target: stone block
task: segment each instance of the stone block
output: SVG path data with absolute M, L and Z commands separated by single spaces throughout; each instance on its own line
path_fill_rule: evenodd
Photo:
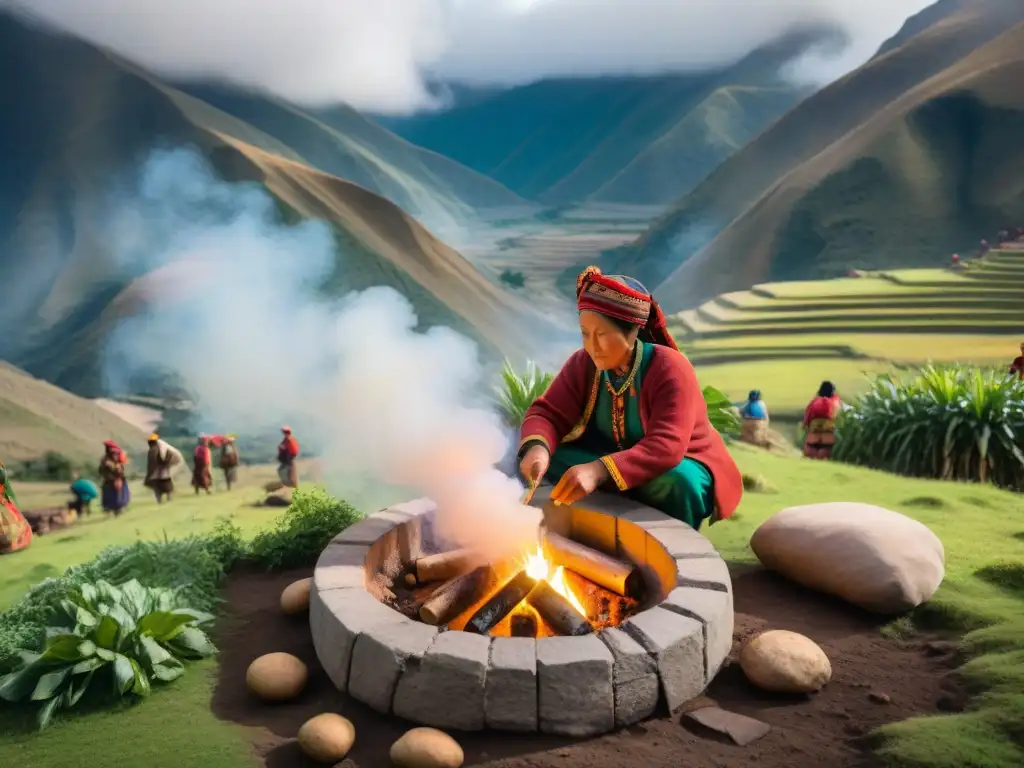
M 441 729 L 481 730 L 485 723 L 484 695 L 491 639 L 485 636 L 453 631 L 439 634 L 419 663 L 408 663 L 397 685 L 394 698 L 393 711 L 396 716 Z
M 493 638 L 490 650 L 490 662 L 487 674 L 484 711 L 487 727 L 499 730 L 527 732 L 537 731 L 538 725 L 538 708 L 536 642 L 533 638 Z
M 688 558 L 676 560 L 677 575 L 676 580 L 678 586 L 688 586 L 732 593 L 731 578 L 726 563 L 719 557 L 708 557 L 706 558 Z
M 437 635 L 437 628 L 402 617 L 402 622 L 376 625 L 365 630 L 357 639 L 352 654 L 348 691 L 354 697 L 378 711 L 386 714 L 390 712 L 396 686 L 400 677 L 410 661 L 414 664 L 421 663 L 423 656 Z
M 345 692 L 348 688 L 353 650 L 357 639 L 361 633 L 372 627 L 408 621 L 402 615 L 379 602 L 363 589 L 335 589 L 319 592 L 314 583 L 310 596 L 310 630 L 316 653 L 327 674 L 338 689 Z
M 650 535 L 660 543 L 672 558 L 717 557 L 718 553 L 710 541 L 697 531 L 685 524 L 680 522 L 673 526 L 657 526 L 649 529 Z
M 388 507 L 388 511 L 404 515 L 408 518 L 416 517 L 436 511 L 437 506 L 434 501 L 426 497 L 419 498 Z
M 348 544 L 332 543 L 322 551 L 314 570 L 314 582 L 319 591 L 334 589 L 353 588 L 365 588 L 364 565 L 369 546 L 360 544 Z
M 539 724 L 542 732 L 575 737 L 585 737 L 604 733 L 614 728 L 614 696 L 612 679 L 614 658 L 607 646 L 594 634 L 580 637 L 550 637 L 537 640 L 537 679 L 539 691 Z
M 661 607 L 695 619 L 701 622 L 704 627 L 705 655 L 705 685 L 709 684 L 718 672 L 731 651 L 734 623 L 734 613 L 731 593 L 692 587 L 678 587 L 670 593 Z
M 331 543 L 365 544 L 370 545 L 401 523 L 411 519 L 410 515 L 386 510 L 382 510 L 364 518 L 343 531 Z
M 670 712 L 702 693 L 705 688 L 705 671 L 703 627 L 700 622 L 656 606 L 631 618 L 621 627 L 653 655 L 662 689 Z
M 622 630 L 609 627 L 598 634 L 608 647 L 614 657 L 613 674 L 615 723 L 618 728 L 633 724 L 651 716 L 657 708 L 659 691 L 659 681 L 654 661 L 649 652 Z

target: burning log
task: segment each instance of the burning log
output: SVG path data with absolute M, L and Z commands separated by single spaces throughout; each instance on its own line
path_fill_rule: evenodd
M 490 581 L 491 575 L 489 566 L 483 565 L 474 570 L 451 579 L 435 590 L 419 609 L 418 613 L 420 618 L 425 624 L 436 625 L 445 623 L 469 607 Z
M 408 584 L 448 580 L 468 572 L 479 560 L 479 554 L 471 549 L 463 548 L 418 558 L 415 563 L 414 574 L 408 574 L 406 580 Z M 409 576 L 413 576 L 414 581 L 410 581 Z
M 546 581 L 540 581 L 529 594 L 526 599 L 528 604 L 533 607 L 542 618 L 560 635 L 573 636 L 585 635 L 594 632 L 594 628 L 587 618 L 574 608 L 567 599 L 560 594 Z
M 551 560 L 563 566 L 568 570 L 574 571 L 607 589 L 624 596 L 634 596 L 639 594 L 643 588 L 643 580 L 641 572 L 635 565 L 618 560 L 598 551 L 555 533 L 548 532 L 545 537 L 546 548 Z
M 515 576 L 480 608 L 475 612 L 466 625 L 464 631 L 483 635 L 487 634 L 509 614 L 530 592 L 538 583 L 524 569 Z

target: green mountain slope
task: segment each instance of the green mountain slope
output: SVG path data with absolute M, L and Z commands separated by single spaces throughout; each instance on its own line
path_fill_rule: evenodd
M 457 217 L 478 196 L 503 203 L 517 199 L 478 175 L 413 148 L 370 123 L 347 116 L 358 128 L 351 136 L 280 103 L 222 96 L 223 106 L 239 109 L 239 116 L 175 88 L 147 72 L 84 42 L 47 32 L 0 13 L 0 71 L 7 73 L 0 99 L 0 237 L 0 285 L 5 287 L 0 309 L 0 357 L 78 394 L 100 394 L 99 357 L 105 338 L 121 319 L 164 297 L 164 280 L 150 280 L 147 292 L 135 291 L 153 265 L 128 264 L 112 245 L 112 208 L 154 148 L 190 147 L 226 180 L 260 184 L 277 199 L 283 221 L 300 217 L 323 219 L 335 229 L 338 265 L 331 287 L 336 294 L 371 284 L 391 285 L 410 298 L 422 320 L 450 325 L 471 335 L 492 351 L 512 351 L 519 342 L 506 331 L 519 317 L 524 319 L 515 336 L 539 324 L 526 303 L 485 279 L 467 260 L 428 231 L 413 215 L 440 213 Z M 368 190 L 318 169 L 328 165 L 336 172 L 365 173 Z M 194 266 L 170 264 L 156 271 L 162 276 L 188 273 Z M 405 210 L 379 194 L 381 190 L 400 198 Z
M 763 281 L 838 275 L 852 267 L 905 266 L 934 263 L 955 248 L 971 248 L 982 234 L 1003 226 L 1016 207 L 1012 168 L 1021 149 L 1016 82 L 1015 24 L 1024 18 L 1024 4 L 1011 0 L 951 0 L 945 14 L 930 10 L 931 23 L 907 22 L 920 30 L 837 82 L 809 97 L 723 164 L 659 220 L 635 244 L 605 255 L 604 266 L 634 274 L 650 286 L 664 282 L 661 299 L 672 308 L 690 306 L 708 297 Z
M 667 203 L 692 188 L 712 167 L 806 95 L 807 90 L 781 82 L 778 69 L 811 45 L 830 37 L 831 31 L 816 30 L 790 34 L 724 69 L 697 74 L 581 79 L 553 79 L 474 98 L 445 111 L 386 121 L 387 126 L 414 143 L 433 150 L 489 176 L 524 197 L 555 205 L 585 201 L 625 203 Z M 671 174 L 653 170 L 668 158 L 674 164 Z M 699 163 L 673 160 L 681 153 Z

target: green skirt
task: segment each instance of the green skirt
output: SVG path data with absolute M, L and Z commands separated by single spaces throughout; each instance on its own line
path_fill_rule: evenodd
M 677 466 L 643 485 L 625 492 L 615 491 L 688 524 L 695 529 L 699 529 L 703 521 L 711 517 L 714 510 L 713 478 L 708 468 L 697 460 L 687 457 Z M 592 462 L 600 459 L 602 455 L 575 443 L 559 445 L 552 458 L 545 478 L 550 482 L 556 484 L 567 470 L 573 466 Z

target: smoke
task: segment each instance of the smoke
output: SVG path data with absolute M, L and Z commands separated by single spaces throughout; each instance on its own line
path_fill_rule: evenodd
M 930 4 L 931 0 L 703 0 L 374 0 L 180 0 L 0 0 L 0 7 L 30 8 L 34 15 L 173 77 L 222 79 L 311 105 L 347 102 L 360 109 L 384 113 L 402 113 L 434 105 L 424 78 L 476 84 L 518 85 L 545 77 L 638 74 L 701 70 L 726 65 L 800 25 L 836 25 L 851 39 L 848 48 L 803 60 L 797 69 L 800 79 L 823 83 L 861 64 L 908 18 Z
M 439 532 L 460 545 L 482 547 L 493 555 L 535 540 L 540 513 L 519 504 L 522 485 L 493 468 L 510 448 L 502 422 L 480 393 L 485 386 L 475 344 L 444 326 L 418 332 L 415 310 L 403 296 L 388 287 L 375 287 L 336 299 L 320 291 L 341 259 L 328 226 L 311 220 L 290 227 L 277 224 L 273 200 L 257 186 L 229 185 L 218 180 L 193 151 L 175 150 L 154 153 L 142 170 L 137 194 L 123 203 L 108 229 L 125 262 L 139 269 L 141 258 L 156 270 L 131 288 L 146 300 L 163 295 L 145 313 L 123 321 L 111 336 L 103 358 L 108 385 L 115 389 L 138 373 L 156 368 L 171 371 L 194 397 L 203 427 L 211 431 L 274 432 L 287 420 L 295 428 L 302 447 L 319 451 L 329 489 L 351 500 L 369 487 L 376 498 L 406 487 L 439 503 Z

